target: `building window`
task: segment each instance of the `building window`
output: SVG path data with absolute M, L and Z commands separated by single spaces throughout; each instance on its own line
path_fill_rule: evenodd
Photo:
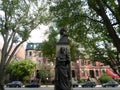
M 88 61 L 88 66 L 90 63 L 90 61 Z
M 42 57 L 42 53 L 40 51 L 39 53 L 39 57 Z
M 85 76 L 85 72 L 86 71 L 82 70 L 82 76 Z
M 41 60 L 38 60 L 40 66 L 41 63 L 42 64 Z
M 72 70 L 72 77 L 76 78 L 75 77 L 75 70 Z
M 93 62 L 92 65 L 95 66 L 96 66 L 96 62 Z
M 81 66 L 84 66 L 84 60 L 81 60 Z
M 32 56 L 32 52 L 29 52 L 29 56 Z
M 105 70 L 102 70 L 103 75 L 105 72 Z
M 96 70 L 96 76 L 99 76 L 98 70 Z
M 44 57 L 43 59 L 43 63 L 45 64 L 46 63 L 46 59 Z

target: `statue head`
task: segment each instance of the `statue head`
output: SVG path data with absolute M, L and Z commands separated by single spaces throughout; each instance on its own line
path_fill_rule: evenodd
M 67 35 L 66 32 L 67 32 L 66 29 L 62 28 L 60 31 L 60 35 L 63 36 Z

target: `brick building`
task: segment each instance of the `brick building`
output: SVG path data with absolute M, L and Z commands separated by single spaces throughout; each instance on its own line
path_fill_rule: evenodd
M 104 72 L 106 72 L 107 69 L 111 69 L 110 68 L 109 66 L 105 66 L 103 63 L 97 62 L 91 62 L 89 59 L 89 58 L 84 59 L 80 58 L 79 58 L 75 61 L 77 62 L 71 62 L 72 76 L 72 77 L 77 78 L 79 78 L 87 80 L 89 78 L 94 78 L 98 79 Z M 51 69 L 50 72 L 54 72 L 54 67 L 53 63 L 48 61 L 47 58 L 43 57 L 41 51 L 37 51 L 35 48 L 39 45 L 42 45 L 42 43 L 27 43 L 26 52 L 26 58 L 30 59 L 38 63 L 39 65 L 38 69 L 40 70 L 40 68 L 41 70 L 44 65 L 46 69 Z
M 54 72 L 54 66 L 52 62 L 49 62 L 49 59 L 48 61 L 46 57 L 43 57 L 42 52 L 38 50 L 36 50 L 36 46 L 37 47 L 42 45 L 42 43 L 27 43 L 26 49 L 26 53 L 25 58 L 33 61 L 37 63 L 38 63 L 38 67 L 36 68 L 37 70 L 35 71 L 40 70 L 42 70 L 43 69 L 52 73 Z M 31 80 L 32 79 L 35 79 L 36 73 L 36 71 L 32 76 Z
M 13 60 L 21 60 L 25 59 L 25 49 L 23 44 L 19 46 L 19 47 L 16 51 L 12 59 Z M 0 56 L 1 58 L 1 53 L 3 45 L 3 44 L 0 43 Z M 14 45 L 12 48 L 12 51 L 15 47 Z
M 88 59 L 85 60 L 84 58 L 84 60 L 80 58 L 75 62 L 72 62 L 72 77 L 79 78 L 87 80 L 89 78 L 94 78 L 98 79 L 104 72 L 106 72 L 107 69 L 111 69 L 110 68 L 109 66 L 105 66 L 103 63 L 97 62 L 92 62 Z

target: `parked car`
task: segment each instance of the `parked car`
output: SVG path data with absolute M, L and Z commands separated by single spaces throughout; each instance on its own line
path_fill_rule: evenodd
M 85 87 L 95 87 L 96 85 L 96 83 L 94 82 L 88 81 L 80 86 Z
M 114 81 L 110 81 L 101 85 L 103 86 L 101 87 L 117 87 L 119 85 L 118 82 Z
M 32 82 L 32 83 L 25 85 L 25 87 L 36 88 L 40 87 L 40 84 L 36 82 Z
M 72 87 L 74 88 L 79 86 L 79 85 L 76 79 L 74 78 L 72 78 Z
M 6 87 L 22 87 L 22 85 L 23 85 L 21 81 L 13 81 L 11 82 L 6 84 Z

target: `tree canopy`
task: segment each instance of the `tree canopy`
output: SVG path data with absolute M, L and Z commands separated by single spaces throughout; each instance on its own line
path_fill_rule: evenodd
M 55 62 L 55 59 L 54 61 L 56 54 L 56 47 L 57 43 L 59 40 L 59 33 L 60 33 L 58 29 L 59 28 L 50 27 L 48 33 L 47 31 L 48 36 L 48 40 L 44 41 L 42 45 L 42 46 L 36 48 L 39 49 L 41 52 L 42 50 L 43 56 L 47 57 L 50 61 Z M 70 50 L 71 60 L 74 61 L 76 57 L 78 57 L 80 54 L 78 50 L 78 46 L 80 46 L 78 44 L 71 40 L 70 41 Z
M 40 49 L 38 50 L 42 51 L 44 57 L 47 57 L 50 61 L 54 62 L 54 60 L 56 52 L 56 47 L 57 37 L 56 37 L 58 33 L 53 27 L 50 27 L 49 31 L 45 33 L 48 34 L 48 40 L 44 41 L 42 45 L 43 46 L 38 46 L 37 49 Z
M 1 0 L 0 3 L 0 35 L 2 36 L 3 40 L 3 46 L 1 52 L 0 67 L 0 88 L 1 88 L 3 81 L 3 79 L 6 66 L 7 67 L 19 46 L 25 42 L 30 36 L 31 31 L 37 28 L 40 24 L 44 23 L 44 24 L 49 20 L 48 15 L 49 15 L 47 11 L 46 11 L 48 7 L 46 7 L 46 2 L 38 0 Z M 14 49 L 13 47 L 14 45 Z
M 36 71 L 37 63 L 35 63 L 31 60 L 23 60 L 19 61 L 12 61 L 9 65 L 7 69 L 8 74 L 10 74 L 10 78 L 11 76 L 12 80 L 16 80 L 25 81 L 26 78 L 28 78 L 28 81 L 30 79 L 32 74 Z
M 68 29 L 69 36 L 76 42 L 83 46 L 85 49 L 82 53 L 85 55 L 89 55 L 90 58 L 95 61 L 100 61 L 106 64 L 110 65 L 113 70 L 120 75 L 119 69 L 120 67 L 120 45 L 119 47 L 120 41 L 119 35 L 120 27 L 120 22 L 119 24 L 120 18 L 120 1 L 118 0 L 56 0 L 52 0 L 54 4 L 52 4 L 50 8 L 51 14 L 52 16 L 53 14 L 53 22 L 57 24 L 55 25 L 58 27 L 64 27 Z

